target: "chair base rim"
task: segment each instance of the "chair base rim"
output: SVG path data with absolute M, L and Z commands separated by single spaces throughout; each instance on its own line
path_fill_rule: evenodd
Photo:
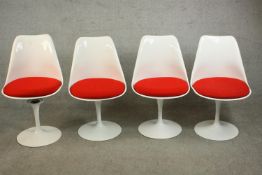
M 120 134 L 122 130 L 121 126 L 114 122 L 108 121 L 101 121 L 100 125 L 99 123 L 98 125 L 97 121 L 92 121 L 94 122 L 90 122 L 83 125 L 79 128 L 78 133 L 81 138 L 92 141 L 104 141 L 112 139 L 116 137 Z
M 54 143 L 59 140 L 62 134 L 60 130 L 57 128 L 50 126 L 40 126 L 40 129 L 36 129 L 36 127 L 32 127 L 25 130 L 20 133 L 19 134 L 17 137 L 17 142 L 23 146 L 32 147 L 37 147 L 46 146 L 51 144 Z
M 138 128 L 139 131 L 143 136 L 154 139 L 167 139 L 172 138 L 180 134 L 182 130 L 182 127 L 177 123 L 173 121 L 162 119 L 164 120 L 160 121 L 156 119 L 152 120 L 146 121 L 140 124 Z
M 228 122 L 222 121 L 220 121 L 214 124 L 214 120 L 207 120 L 205 121 L 199 122 L 199 123 L 195 125 L 194 129 L 197 135 L 206 139 L 217 141 L 223 141 L 230 140 L 238 136 L 239 132 L 238 128 L 234 125 Z

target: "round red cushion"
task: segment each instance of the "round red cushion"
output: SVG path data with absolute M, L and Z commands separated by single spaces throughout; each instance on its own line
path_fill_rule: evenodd
M 250 90 L 247 84 L 243 81 L 235 78 L 219 77 L 214 77 L 210 78 L 207 78 L 201 79 L 197 81 L 193 84 L 193 88 L 200 94 L 207 97 L 225 99 L 241 98 L 249 94 Z
M 55 92 L 59 89 L 62 84 L 61 81 L 58 80 L 53 78 L 43 77 L 26 77 L 24 78 L 20 78 L 13 81 L 9 83 L 5 86 L 3 90 L 4 94 L 5 94 L 12 97 L 27 97 L 25 98 L 32 97 L 37 97 L 49 95 Z
M 160 97 L 166 97 L 179 96 L 185 94 L 188 90 L 189 89 L 188 84 L 186 81 L 179 78 L 169 77 L 157 77 L 155 78 L 148 78 L 138 81 L 134 86 L 135 91 L 139 93 L 147 96 Z
M 125 84 L 123 82 L 116 80 L 108 78 L 87 78 L 89 79 L 84 79 L 77 82 L 71 86 L 70 91 L 73 96 L 86 99 L 98 99 L 111 98 L 120 95 L 124 92 L 125 88 Z

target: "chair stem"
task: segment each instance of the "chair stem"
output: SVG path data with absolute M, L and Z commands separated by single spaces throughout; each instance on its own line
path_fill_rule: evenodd
M 37 132 L 41 130 L 40 120 L 39 113 L 40 104 L 44 102 L 43 101 L 42 99 L 33 99 L 35 100 L 31 100 L 27 101 L 31 104 L 33 110 L 35 121 L 35 132 Z
M 220 115 L 221 101 L 216 100 L 215 102 L 216 106 L 216 111 L 215 116 L 214 125 L 216 125 L 220 124 Z
M 163 122 L 162 110 L 163 108 L 163 99 L 157 99 L 158 111 L 158 121 L 156 122 L 161 123 Z
M 97 126 L 102 126 L 101 111 L 101 101 L 95 101 L 96 112 L 97 118 Z

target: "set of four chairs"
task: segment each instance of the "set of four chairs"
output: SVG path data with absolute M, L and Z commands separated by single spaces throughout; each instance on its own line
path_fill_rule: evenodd
M 162 109 L 164 100 L 177 98 L 185 96 L 190 90 L 190 84 L 195 93 L 200 96 L 211 100 L 215 100 L 216 104 L 216 110 L 215 119 L 201 122 L 196 125 L 194 129 L 198 135 L 207 139 L 216 140 L 228 140 L 238 136 L 238 129 L 234 125 L 220 120 L 220 105 L 222 101 L 240 100 L 248 97 L 251 93 L 246 77 L 238 45 L 234 37 L 230 36 L 202 36 L 200 40 L 192 73 L 190 83 L 189 83 L 186 70 L 178 41 L 175 36 L 148 36 L 143 37 L 140 44 L 131 85 L 134 92 L 139 95 L 146 98 L 156 99 L 158 107 L 158 118 L 154 120 L 146 121 L 141 124 L 138 129 L 141 134 L 147 137 L 157 139 L 165 139 L 177 136 L 182 130 L 181 126 L 173 121 L 167 120 L 162 118 Z M 17 137 L 17 141 L 22 145 L 32 147 L 37 147 L 47 145 L 56 142 L 61 136 L 61 131 L 55 127 L 47 126 L 41 126 L 39 118 L 39 108 L 44 98 L 54 95 L 60 90 L 63 84 L 63 79 L 55 48 L 50 35 L 22 35 L 16 37 L 13 45 L 8 72 L 5 84 L 2 90 L 3 95 L 9 98 L 21 100 L 27 100 L 32 106 L 35 119 L 35 127 L 27 129 L 20 133 Z M 101 101 L 106 100 L 114 99 L 123 95 L 126 91 L 126 84 L 124 76 L 113 41 L 110 37 L 104 37 L 81 37 L 76 42 L 68 89 L 70 95 L 76 99 L 86 101 L 94 101 L 96 109 L 97 120 L 83 125 L 79 128 L 78 133 L 82 138 L 93 141 L 101 141 L 111 139 L 117 136 L 121 133 L 121 128 L 117 123 L 101 120 Z

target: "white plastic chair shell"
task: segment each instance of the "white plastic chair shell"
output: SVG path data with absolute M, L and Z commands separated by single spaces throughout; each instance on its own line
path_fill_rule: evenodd
M 218 77 L 226 77 L 239 79 L 243 81 L 249 86 L 250 92 L 247 96 L 241 98 L 227 99 L 219 99 L 221 101 L 227 101 L 240 100 L 246 98 L 251 94 L 251 90 L 248 83 L 245 72 L 239 48 L 236 39 L 232 36 L 208 36 L 206 35 L 201 37 L 196 55 L 196 57 L 192 71 L 190 84 L 195 93 L 201 97 L 213 100 L 218 100 L 218 99 L 204 96 L 200 94 L 193 88 L 193 84 L 198 80 L 205 78 Z
M 138 81 L 148 78 L 161 77 L 174 77 L 179 78 L 186 81 L 189 87 L 187 74 L 182 55 L 180 47 L 178 41 L 176 37 L 172 35 L 162 36 L 155 36 L 147 35 L 142 37 L 139 48 L 132 81 L 132 88 L 135 93 L 141 96 L 149 98 L 158 99 L 167 99 L 178 98 L 186 95 L 190 91 L 190 87 L 186 93 L 180 96 L 166 97 L 153 97 L 144 95 L 139 93 L 135 91 L 134 86 Z
M 70 77 L 68 90 L 71 96 L 79 100 L 90 101 L 95 101 L 108 100 L 120 97 L 126 92 L 126 84 L 124 76 L 119 60 L 115 46 L 111 37 L 107 36 L 100 37 L 81 37 L 76 41 Z M 85 99 L 76 97 L 70 93 L 70 87 L 75 83 L 79 81 L 88 78 L 109 78 L 120 81 L 125 84 L 125 89 L 123 93 L 118 96 L 110 98 L 102 99 Z
M 20 78 L 29 77 L 45 77 L 54 78 L 61 81 L 62 84 L 58 90 L 52 94 L 46 95 L 47 96 L 32 97 L 26 98 L 28 97 L 15 97 L 9 96 L 3 92 L 2 88 L 2 94 L 8 98 L 17 99 L 27 100 L 32 99 L 36 99 L 48 97 L 53 95 L 59 91 L 63 84 L 63 79 L 61 69 L 58 60 L 55 48 L 51 37 L 47 34 L 43 34 L 41 35 L 21 35 L 16 37 L 13 44 L 12 48 L 10 61 L 7 76 L 4 87 L 10 82 Z

